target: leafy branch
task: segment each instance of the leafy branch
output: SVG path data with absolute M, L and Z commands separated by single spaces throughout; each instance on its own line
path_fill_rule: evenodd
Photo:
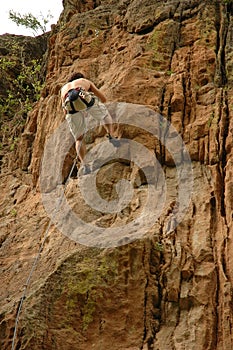
M 11 19 L 18 26 L 23 26 L 27 28 L 32 30 L 34 36 L 38 35 L 38 32 L 41 31 L 44 33 L 46 32 L 46 27 L 50 20 L 53 17 L 49 11 L 46 17 L 40 13 L 41 21 L 31 13 L 25 14 L 21 14 L 10 9 L 9 14 L 9 19 Z
M 0 74 L 6 80 L 8 76 L 12 76 L 12 72 L 15 72 L 15 77 L 10 80 L 5 92 L 4 97 L 0 95 L 0 150 L 3 145 L 8 145 L 9 150 L 13 151 L 17 143 L 20 134 L 23 130 L 28 112 L 32 109 L 34 103 L 39 100 L 41 91 L 44 86 L 44 78 L 41 73 L 41 59 L 26 59 L 25 53 L 23 53 L 22 48 L 18 43 L 12 43 L 12 51 L 13 55 L 9 57 L 0 57 Z M 13 54 L 17 52 L 18 56 Z
M 18 108 L 18 113 L 22 114 L 26 114 L 32 107 L 33 102 L 35 102 L 39 99 L 41 90 L 44 85 L 41 79 L 40 75 L 41 69 L 41 65 L 40 60 L 36 59 L 32 59 L 28 64 L 22 64 L 20 72 L 17 77 L 13 81 L 14 89 L 8 90 L 7 93 L 7 97 L 4 102 L 0 107 L 0 114 L 3 114 L 11 112 L 16 112 Z M 11 61 L 7 61 L 4 57 L 4 59 L 0 59 L 0 72 L 7 68 L 11 68 L 15 66 L 15 63 Z

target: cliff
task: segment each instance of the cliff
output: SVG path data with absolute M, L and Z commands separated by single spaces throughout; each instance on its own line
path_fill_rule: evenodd
M 26 291 L 18 321 L 15 348 L 19 350 L 63 349 L 170 350 L 229 350 L 233 348 L 232 255 L 233 166 L 232 161 L 233 100 L 232 69 L 233 1 L 166 1 L 112 0 L 98 1 L 63 0 L 64 9 L 57 24 L 49 34 L 42 72 L 46 75 L 40 98 L 27 113 L 25 122 L 17 131 L 17 140 L 11 148 L 5 138 L 6 148 L 1 150 L 0 233 L 1 278 L 0 295 L 0 329 L 1 349 L 7 350 L 11 348 L 16 317 L 22 296 Z M 81 71 L 105 93 L 109 101 L 107 105 L 121 136 L 119 150 L 109 146 L 101 127 L 90 128 L 86 136 L 88 155 L 93 174 L 77 178 L 73 176 L 64 187 L 75 156 L 73 142 L 63 116 L 60 101 L 60 90 L 70 72 Z M 2 126 L 12 125 L 5 114 Z M 7 83 L 8 88 L 12 78 L 11 71 Z M 2 100 L 6 97 L 1 89 Z M 31 270 L 36 260 L 35 270 Z

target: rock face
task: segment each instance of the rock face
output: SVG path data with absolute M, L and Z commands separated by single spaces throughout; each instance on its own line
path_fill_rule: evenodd
M 233 348 L 232 326 L 233 322 L 232 221 L 233 165 L 232 160 L 233 100 L 232 69 L 233 1 L 159 1 L 119 0 L 97 1 L 63 0 L 64 10 L 57 25 L 53 28 L 48 40 L 46 82 L 39 101 L 28 115 L 27 121 L 17 147 L 6 166 L 2 167 L 0 199 L 0 247 L 1 263 L 0 334 L 1 350 L 11 349 L 16 317 L 20 299 L 25 296 L 17 325 L 15 349 L 22 350 L 61 349 L 172 350 L 229 350 Z M 101 127 L 89 130 L 86 136 L 88 153 L 95 177 L 93 182 L 90 176 L 72 179 L 63 187 L 71 167 L 75 153 L 61 108 L 59 93 L 68 76 L 75 71 L 81 71 L 98 85 L 108 98 L 108 105 L 122 139 L 120 149 L 116 152 L 108 145 Z M 121 209 L 110 211 L 110 203 L 118 203 L 122 195 Z M 121 233 L 119 239 L 103 236 L 102 232 Z M 62 130 L 61 136 L 48 146 L 56 130 Z M 87 243 L 82 235 L 87 226 L 90 239 Z M 78 231 L 72 225 L 77 218 L 82 220 Z M 156 221 L 148 225 L 149 220 L 159 209 Z M 44 173 L 41 161 L 48 156 Z M 46 203 L 54 214 L 51 222 Z M 132 235 L 140 231 L 140 235 L 131 240 Z M 90 192 L 86 203 L 85 195 L 89 188 Z M 71 227 L 71 235 L 67 235 L 67 227 Z M 64 156 L 59 156 L 64 144 Z M 52 198 L 54 188 L 58 197 Z M 157 161 L 151 166 L 155 154 Z M 31 270 L 37 257 L 35 269 Z M 192 171 L 186 166 L 191 163 Z M 162 205 L 153 207 L 150 203 Z

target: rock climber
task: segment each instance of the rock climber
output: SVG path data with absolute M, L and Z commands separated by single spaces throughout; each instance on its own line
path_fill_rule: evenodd
M 113 138 L 113 131 L 112 118 L 105 105 L 106 99 L 105 95 L 96 87 L 94 83 L 84 77 L 82 73 L 78 72 L 72 74 L 65 85 L 61 89 L 61 94 L 62 106 L 71 132 L 74 137 L 76 143 L 75 146 L 77 154 L 81 162 L 81 166 L 83 167 L 83 174 L 88 174 L 90 170 L 87 164 L 84 164 L 84 158 L 86 154 L 86 147 L 84 139 L 84 135 L 86 127 L 86 117 L 90 114 L 93 118 L 98 120 L 104 127 L 107 132 L 107 136 L 113 144 L 117 140 Z M 72 103 L 67 105 L 67 97 L 70 92 L 74 93 L 74 92 L 80 88 L 85 92 L 91 93 L 91 99 L 89 103 L 84 109 L 77 111 L 74 109 Z

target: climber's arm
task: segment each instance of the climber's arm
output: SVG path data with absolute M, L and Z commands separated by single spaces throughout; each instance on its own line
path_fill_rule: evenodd
M 105 103 L 107 100 L 106 96 L 91 82 L 90 83 L 90 91 L 92 91 L 101 101 L 101 102 Z

